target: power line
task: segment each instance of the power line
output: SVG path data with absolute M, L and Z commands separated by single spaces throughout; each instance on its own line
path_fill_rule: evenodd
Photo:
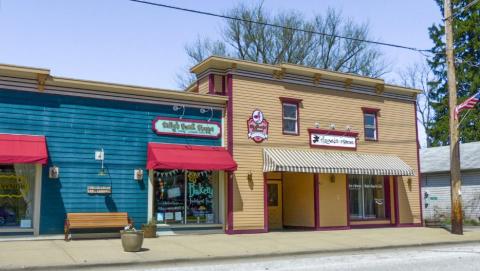
M 172 9 L 187 12 L 210 16 L 215 17 L 232 20 L 239 21 L 267 26 L 306 33 L 332 37 L 342 39 L 349 40 L 366 43 L 403 49 L 414 51 L 422 53 L 424 52 L 431 53 L 435 53 L 428 49 L 421 49 L 413 47 L 395 44 L 382 42 L 363 39 L 355 38 L 344 36 L 303 29 L 291 27 L 284 26 L 266 22 L 262 22 L 250 20 L 209 12 L 197 10 L 175 6 L 163 4 L 148 1 L 138 0 L 129 0 L 129 1 L 143 4 Z

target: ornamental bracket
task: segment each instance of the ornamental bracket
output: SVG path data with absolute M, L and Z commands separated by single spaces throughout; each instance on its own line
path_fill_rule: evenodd
M 320 83 L 321 77 L 322 75 L 318 73 L 315 73 L 313 80 L 314 85 L 318 85 Z
M 382 84 L 377 84 L 375 87 L 375 92 L 380 95 L 382 95 L 384 92 L 384 85 Z
M 47 78 L 48 80 L 49 75 L 47 74 L 43 74 L 39 73 L 38 75 L 37 73 L 37 77 L 38 89 L 41 93 L 42 92 L 45 90 L 45 85 Z
M 345 89 L 346 91 L 350 91 L 351 90 L 351 86 L 353 81 L 351 78 L 347 78 L 345 81 Z

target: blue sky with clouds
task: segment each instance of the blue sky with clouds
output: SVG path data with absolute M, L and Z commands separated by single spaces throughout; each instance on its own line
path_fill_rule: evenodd
M 53 75 L 84 79 L 175 89 L 177 88 L 176 75 L 187 66 L 187 58 L 184 52 L 184 46 L 198 36 L 216 39 L 222 24 L 222 19 L 134 3 L 127 0 L 0 0 L 0 63 L 49 68 Z M 293 1 L 265 0 L 264 5 L 273 12 L 293 9 L 302 12 L 308 17 L 323 12 L 329 7 L 340 9 L 344 15 L 360 23 L 369 22 L 372 37 L 384 42 L 394 43 L 421 48 L 431 48 L 432 44 L 429 38 L 427 28 L 441 19 L 440 11 L 433 0 L 409 0 L 397 1 L 375 0 L 299 0 Z M 228 9 L 241 1 L 199 0 L 174 1 L 170 0 L 151 0 L 156 2 L 220 13 Z M 395 73 L 410 63 L 417 61 L 422 57 L 417 53 L 398 49 L 381 47 L 393 71 L 385 76 L 390 80 L 395 80 Z M 251 0 L 241 2 L 258 3 Z

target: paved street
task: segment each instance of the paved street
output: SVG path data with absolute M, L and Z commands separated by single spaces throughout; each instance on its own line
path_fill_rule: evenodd
M 433 270 L 437 271 L 446 270 L 454 270 L 458 271 L 471 270 L 480 270 L 480 245 L 469 245 L 439 246 L 381 250 L 375 250 L 351 253 L 329 254 L 317 254 L 304 256 L 238 260 L 234 261 L 209 263 L 205 262 L 196 264 L 172 265 L 160 267 L 150 266 L 135 269 L 129 268 L 123 269 L 117 267 L 113 269 L 103 269 L 106 270 L 117 270 L 168 271 L 224 271 L 237 270 L 242 271 L 265 270 L 323 270 L 327 271 L 334 270 L 387 270 L 391 271 L 398 270 L 406 270 L 410 271 L 415 270 Z

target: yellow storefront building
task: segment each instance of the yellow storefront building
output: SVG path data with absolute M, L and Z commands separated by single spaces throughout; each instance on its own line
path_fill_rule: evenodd
M 298 229 L 325 230 L 367 227 L 422 226 L 422 220 L 419 189 L 419 167 L 415 100 L 420 91 L 386 84 L 383 80 L 289 64 L 269 65 L 218 57 L 210 57 L 190 70 L 197 75 L 197 82 L 186 91 L 228 96 L 223 137 L 225 145 L 238 165 L 238 169 L 225 177 L 226 212 L 225 232 L 230 233 L 252 233 L 293 228 Z

